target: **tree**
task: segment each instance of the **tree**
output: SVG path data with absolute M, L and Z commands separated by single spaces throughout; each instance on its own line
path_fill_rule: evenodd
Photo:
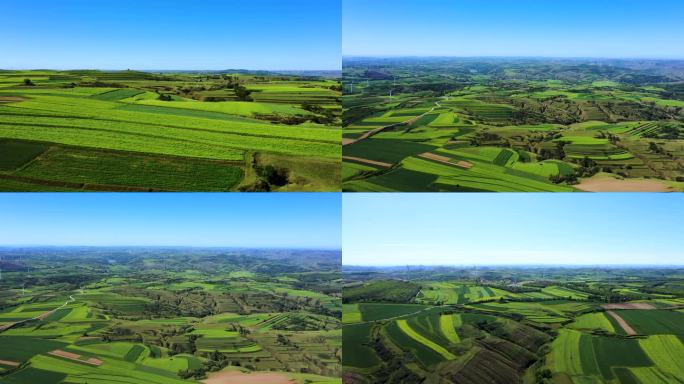
M 35 84 L 28 78 L 24 79 L 24 82 L 23 82 L 25 86 L 35 86 Z
M 271 165 L 267 165 L 264 167 L 260 167 L 256 170 L 259 176 L 271 185 L 282 186 L 287 184 L 289 179 L 287 170 L 283 168 L 277 168 Z
M 234 89 L 237 98 L 242 101 L 253 101 L 253 99 L 249 96 L 253 92 L 245 87 L 239 84 L 235 84 Z

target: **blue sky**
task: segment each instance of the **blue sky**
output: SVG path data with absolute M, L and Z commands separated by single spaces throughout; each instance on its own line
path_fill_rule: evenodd
M 212 194 L 194 193 L 181 194 L 167 193 L 142 194 L 138 193 L 23 193 L 11 194 L 0 194 L 0 245 L 131 245 L 273 247 L 339 249 L 341 238 L 340 216 L 341 202 L 340 195 L 333 193 L 290 193 L 274 194 L 252 193 L 216 193 Z
M 41 68 L 58 69 L 273 69 L 277 70 L 300 69 L 328 70 L 340 68 L 341 20 L 341 0 L 59 0 L 3 0 L 0 15 L 2 30 L 0 34 L 0 68 L 9 69 Z
M 678 0 L 372 0 L 343 0 L 343 54 L 365 56 L 511 56 L 684 58 L 684 1 Z
M 684 248 L 682 244 L 682 218 L 684 214 L 684 194 L 631 193 L 565 194 L 521 193 L 517 194 L 402 194 L 343 194 L 343 265 L 428 265 L 547 264 L 684 264 Z

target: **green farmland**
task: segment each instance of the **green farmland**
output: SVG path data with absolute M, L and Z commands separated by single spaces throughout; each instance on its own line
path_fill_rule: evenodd
M 0 384 L 114 384 L 153 384 L 198 383 L 223 375 L 231 376 L 221 383 L 241 383 L 241 378 L 265 375 L 280 382 L 303 384 L 340 384 L 342 348 L 339 252 L 330 251 L 254 250 L 196 250 L 186 251 L 151 248 L 56 248 L 51 250 L 28 248 L 0 248 Z
M 115 72 L 87 71 L 0 71 L 0 191 L 336 191 L 340 189 L 340 94 L 338 81 L 320 77 L 270 74 L 257 76 L 249 73 L 153 73 L 126 70 Z
M 572 60 L 481 59 L 379 58 L 356 57 L 343 59 L 343 190 L 355 192 L 463 192 L 680 191 L 684 190 L 684 94 L 681 87 L 681 61 L 642 65 L 638 62 L 582 63 Z
M 343 376 L 345 383 L 458 383 L 583 384 L 588 383 L 621 384 L 681 383 L 683 368 L 679 358 L 684 351 L 684 318 L 680 269 L 634 268 L 564 268 L 488 267 L 484 270 L 446 267 L 422 267 L 413 272 L 404 269 L 351 267 L 343 271 Z M 418 287 L 413 295 L 399 295 L 409 287 Z

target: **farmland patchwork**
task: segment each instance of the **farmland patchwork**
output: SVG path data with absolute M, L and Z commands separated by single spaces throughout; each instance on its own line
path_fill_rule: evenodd
M 108 72 L 88 71 L 0 71 L 0 190 L 13 191 L 109 190 L 114 191 L 268 191 L 332 191 L 339 190 L 341 139 L 338 81 L 332 79 L 301 76 L 207 73 L 154 73 L 130 71 Z

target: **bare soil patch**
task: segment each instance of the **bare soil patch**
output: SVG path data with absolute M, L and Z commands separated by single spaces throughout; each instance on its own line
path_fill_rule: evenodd
M 608 177 L 602 177 L 600 178 L 592 178 L 583 180 L 580 184 L 575 185 L 575 187 L 581 190 L 591 192 L 676 192 L 676 189 L 663 183 L 663 182 L 657 180 L 635 179 L 637 180 L 619 179 Z
M 0 325 L 0 332 L 2 332 L 10 328 L 16 324 L 14 323 L 5 323 L 7 324 Z
M 99 366 L 104 362 L 96 358 L 89 358 L 86 360 L 81 359 L 81 355 L 61 350 L 54 350 L 47 353 L 50 355 L 57 356 L 72 360 L 79 362 L 96 366 Z
M 386 168 L 388 168 L 392 167 L 392 164 L 373 160 L 356 157 L 350 156 L 343 156 L 343 159 L 356 161 L 359 162 L 379 166 Z
M 469 169 L 473 167 L 473 164 L 466 161 L 461 160 L 456 163 L 455 164 L 463 168 Z
M 0 365 L 10 366 L 14 366 L 15 367 L 21 365 L 21 363 L 12 361 L 4 360 L 0 360 Z
M 633 336 L 631 335 L 636 335 L 637 333 L 624 319 L 615 312 L 613 311 L 607 311 L 608 314 L 613 317 L 627 334 L 628 335 Z
M 275 372 L 266 372 L 244 373 L 237 371 L 225 371 L 211 374 L 210 373 L 209 378 L 201 381 L 206 384 L 290 384 L 295 383 L 295 380 L 288 377 L 284 374 Z
M 448 157 L 428 152 L 419 155 L 419 157 L 420 157 L 437 161 L 442 162 L 449 162 L 451 159 Z
M 104 362 L 96 358 L 90 358 L 84 361 L 94 365 L 98 366 L 102 364 Z
M 19 102 L 25 100 L 23 97 L 15 96 L 0 96 L 0 103 L 4 103 Z
M 35 319 L 42 320 L 43 320 L 56 311 L 55 310 L 51 310 L 51 311 L 46 312 L 36 317 Z
M 609 310 L 614 309 L 636 309 L 645 310 L 656 309 L 653 305 L 649 303 L 615 303 L 611 304 L 603 304 L 602 307 Z
M 473 164 L 466 161 L 460 160 L 454 163 L 451 158 L 445 156 L 434 154 L 435 153 L 426 152 L 419 155 L 419 157 L 439 162 L 444 163 L 448 165 L 457 166 L 466 169 L 472 168 Z

